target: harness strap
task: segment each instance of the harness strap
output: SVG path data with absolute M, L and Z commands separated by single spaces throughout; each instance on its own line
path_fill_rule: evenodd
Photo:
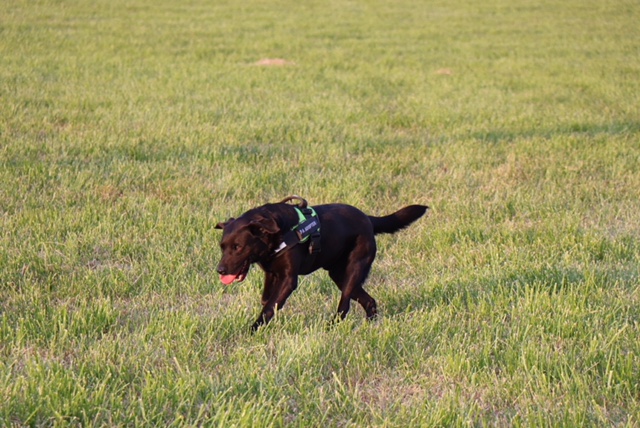
M 299 243 L 303 243 L 310 240 L 309 250 L 310 254 L 317 254 L 320 250 L 320 222 L 316 212 L 313 208 L 309 207 L 300 208 L 294 207 L 298 215 L 299 221 L 293 228 L 284 235 L 283 240 L 279 247 L 274 251 L 274 255 L 278 255 L 283 251 Z

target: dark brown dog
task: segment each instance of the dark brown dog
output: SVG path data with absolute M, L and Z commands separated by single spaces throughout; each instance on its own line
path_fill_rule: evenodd
M 408 226 L 423 215 L 429 207 L 418 205 L 408 206 L 390 215 L 382 217 L 368 216 L 353 206 L 341 204 L 328 204 L 314 207 L 320 226 L 320 237 L 312 244 L 311 238 L 305 242 L 297 242 L 281 251 L 285 239 L 291 235 L 290 231 L 300 223 L 299 216 L 295 206 L 285 203 L 291 200 L 299 200 L 298 208 L 306 208 L 306 201 L 298 197 L 289 197 L 279 203 L 264 205 L 247 211 L 238 218 L 219 223 L 215 228 L 224 230 L 221 241 L 222 257 L 217 269 L 224 284 L 244 280 L 252 263 L 258 263 L 265 272 L 265 280 L 262 298 L 262 312 L 252 327 L 253 331 L 270 321 L 277 309 L 281 309 L 289 296 L 298 285 L 298 276 L 308 274 L 320 268 L 325 269 L 342 292 L 337 313 L 342 319 L 348 314 L 351 298 L 363 306 L 369 320 L 377 315 L 376 301 L 362 288 L 376 254 L 376 243 L 373 235 L 381 233 L 393 233 Z M 310 251 L 310 245 L 320 247 L 321 251 Z

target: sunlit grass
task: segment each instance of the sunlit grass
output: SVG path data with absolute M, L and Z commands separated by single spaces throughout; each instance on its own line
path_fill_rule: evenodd
M 632 1 L 542 3 L 510 2 L 248 2 L 62 1 L 6 2 L 0 6 L 0 380 L 0 425 L 166 426 L 636 426 L 639 420 L 640 220 L 640 79 L 638 6 Z M 430 205 L 429 215 L 398 235 L 380 237 L 378 256 L 367 286 L 380 305 L 381 319 L 369 324 L 356 306 L 345 322 L 331 326 L 338 291 L 324 272 L 308 276 L 269 326 L 252 336 L 247 329 L 258 312 L 262 274 L 254 267 L 244 284 L 223 288 L 216 275 L 218 221 L 294 192 L 313 203 L 346 202 L 373 214 L 385 214 L 412 202 Z M 264 58 L 287 60 L 283 66 L 258 66 Z

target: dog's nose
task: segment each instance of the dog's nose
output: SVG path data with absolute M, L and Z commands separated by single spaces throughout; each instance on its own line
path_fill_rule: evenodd
M 227 273 L 226 267 L 222 265 L 218 265 L 217 270 L 217 272 L 221 275 L 226 275 Z

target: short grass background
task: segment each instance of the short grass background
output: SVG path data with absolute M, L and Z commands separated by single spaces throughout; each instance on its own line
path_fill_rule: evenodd
M 261 1 L 201 0 L 15 0 L 0 2 L 0 426 L 388 426 L 636 426 L 640 425 L 640 7 L 636 0 L 506 1 L 432 0 Z M 379 255 L 367 286 L 381 306 L 381 319 L 369 324 L 356 306 L 345 323 L 328 328 L 339 294 L 324 272 L 308 276 L 271 325 L 252 336 L 247 329 L 258 312 L 262 275 L 255 267 L 245 283 L 223 288 L 214 271 L 219 255 L 216 222 L 295 192 L 315 203 L 345 201 L 373 214 L 385 214 L 412 202 L 431 205 L 430 215 L 399 235 L 379 237 Z M 261 59 L 286 59 L 285 65 L 256 65 Z

